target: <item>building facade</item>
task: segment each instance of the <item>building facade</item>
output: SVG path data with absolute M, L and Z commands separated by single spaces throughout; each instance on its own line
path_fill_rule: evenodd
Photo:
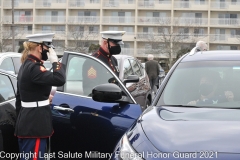
M 123 37 L 124 44 L 122 47 L 122 53 L 141 58 L 147 57 L 147 54 L 152 53 L 158 60 L 169 58 L 170 53 L 172 58 L 176 57 L 179 50 L 193 47 L 197 40 L 203 40 L 207 42 L 210 50 L 233 49 L 239 49 L 240 37 L 240 0 L 14 0 L 14 21 L 16 50 L 21 43 L 25 40 L 25 36 L 29 34 L 48 32 L 52 32 L 56 33 L 54 39 L 57 53 L 61 55 L 65 49 L 76 51 L 86 49 L 92 44 L 99 44 L 101 40 L 99 32 L 109 30 L 123 30 L 127 32 Z M 12 0 L 1 0 L 1 35 L 4 42 L 10 42 L 6 46 L 11 48 L 12 5 Z

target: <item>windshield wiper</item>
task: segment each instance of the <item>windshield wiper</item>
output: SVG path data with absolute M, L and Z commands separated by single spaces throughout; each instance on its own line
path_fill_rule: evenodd
M 176 107 L 184 107 L 197 108 L 202 108 L 202 106 L 198 106 L 186 105 L 160 105 L 163 106 Z

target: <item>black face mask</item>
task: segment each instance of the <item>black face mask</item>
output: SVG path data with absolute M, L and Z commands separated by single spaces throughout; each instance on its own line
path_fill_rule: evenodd
M 46 61 L 48 59 L 47 52 L 49 52 L 49 50 L 44 49 L 42 45 L 42 51 L 41 56 L 42 54 L 42 60 Z
M 201 85 L 200 83 L 199 90 L 200 94 L 204 96 L 206 96 L 210 94 L 213 90 L 214 86 L 213 84 L 203 83 Z
M 109 53 L 112 55 L 116 55 L 121 53 L 121 49 L 120 45 L 115 46 L 111 46 L 111 48 L 108 40 L 108 45 Z

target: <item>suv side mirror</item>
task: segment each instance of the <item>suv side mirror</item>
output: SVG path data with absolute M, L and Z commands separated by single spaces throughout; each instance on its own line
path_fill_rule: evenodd
M 103 102 L 115 102 L 120 99 L 122 98 L 122 92 L 120 88 L 120 87 L 115 84 L 109 83 L 105 84 L 102 84 L 97 86 L 93 88 L 92 93 L 92 98 L 94 101 Z
M 126 85 L 126 83 L 139 82 L 139 77 L 136 75 L 129 75 L 126 80 L 125 78 L 123 81 L 124 85 Z

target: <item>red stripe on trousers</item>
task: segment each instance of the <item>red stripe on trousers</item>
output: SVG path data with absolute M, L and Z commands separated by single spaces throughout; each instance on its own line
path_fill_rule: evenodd
M 37 138 L 36 140 L 35 149 L 34 153 L 36 154 L 33 160 L 37 160 L 38 159 L 38 155 L 40 146 L 40 138 Z

